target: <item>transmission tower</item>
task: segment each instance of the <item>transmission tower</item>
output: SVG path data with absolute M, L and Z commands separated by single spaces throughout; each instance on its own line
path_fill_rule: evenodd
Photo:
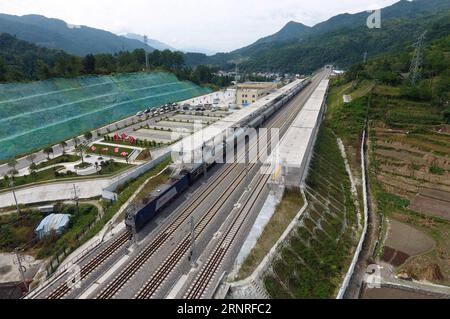
M 146 45 L 145 52 L 146 66 L 146 70 L 150 69 L 149 68 L 149 62 L 147 49 L 148 43 L 148 38 L 145 34 L 144 37 L 144 42 Z
M 236 92 L 235 103 L 237 107 L 238 99 L 238 91 L 239 83 L 238 85 L 239 77 L 239 67 L 237 62 L 236 61 L 235 70 L 235 88 Z
M 425 31 L 418 39 L 416 43 L 414 44 L 415 50 L 413 56 L 409 73 L 409 78 L 412 84 L 415 84 L 420 80 L 421 76 L 421 68 L 423 60 L 423 50 L 424 42 L 427 31 Z

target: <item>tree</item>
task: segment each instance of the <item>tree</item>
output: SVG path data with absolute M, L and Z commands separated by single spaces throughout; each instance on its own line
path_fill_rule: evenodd
M 30 167 L 30 169 L 29 167 L 30 171 L 33 181 L 35 181 L 37 176 L 37 165 L 33 163 Z
M 36 75 L 39 80 L 44 80 L 49 79 L 52 75 L 51 71 L 47 63 L 46 63 L 41 59 L 40 58 L 37 62 L 36 71 Z
M 96 59 L 94 55 L 90 54 L 88 54 L 83 60 L 82 62 L 84 73 L 89 74 L 91 74 L 95 72 L 96 68 Z
M 65 154 L 65 150 L 67 146 L 67 143 L 64 141 L 63 140 L 60 144 L 60 148 L 61 147 L 63 151 L 63 156 Z
M 93 134 L 91 132 L 87 132 L 85 133 L 84 134 L 84 138 L 89 141 L 93 138 Z
M 30 154 L 27 158 L 28 161 L 32 163 L 32 165 L 36 163 L 34 162 L 36 158 L 37 157 L 35 153 L 31 153 L 33 154 Z
M 76 148 L 77 148 L 80 142 L 80 139 L 77 137 L 73 139 L 75 147 Z
M 79 153 L 83 164 L 84 164 L 84 160 L 85 146 L 81 144 L 76 147 L 76 151 Z
M 2 58 L 0 58 L 0 82 L 3 82 L 7 80 L 7 68 Z
M 48 147 L 44 149 L 43 152 L 47 155 L 47 159 L 50 160 L 50 154 L 54 154 L 52 153 L 54 152 L 52 147 Z
M 18 163 L 16 159 L 14 158 L 10 160 L 7 165 L 14 171 L 16 170 L 16 167 Z

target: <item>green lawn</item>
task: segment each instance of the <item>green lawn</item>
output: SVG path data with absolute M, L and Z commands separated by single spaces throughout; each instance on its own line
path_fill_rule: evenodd
M 47 167 L 52 166 L 57 164 L 66 163 L 72 163 L 81 160 L 81 157 L 77 155 L 75 155 L 65 154 L 58 157 L 56 157 L 40 164 L 36 165 L 36 169 L 38 170 Z
M 49 181 L 61 179 L 91 177 L 96 174 L 85 176 L 78 176 L 75 172 L 59 173 L 56 171 L 64 166 L 57 166 L 39 172 L 35 172 L 26 176 L 14 177 L 14 184 L 16 187 L 23 186 L 30 184 Z M 99 175 L 110 175 L 126 169 L 127 168 L 132 166 L 124 163 L 106 161 L 99 172 Z M 0 190 L 5 190 L 10 188 L 10 176 L 9 178 L 0 180 Z
M 71 178 L 78 176 L 74 173 L 62 174 L 57 173 L 57 170 L 63 168 L 63 166 L 57 166 L 52 168 L 51 168 L 38 172 L 29 175 L 17 177 L 14 177 L 14 184 L 16 187 L 34 183 L 47 181 L 56 179 Z M 6 189 L 10 187 L 9 183 L 11 178 L 0 180 L 0 190 Z

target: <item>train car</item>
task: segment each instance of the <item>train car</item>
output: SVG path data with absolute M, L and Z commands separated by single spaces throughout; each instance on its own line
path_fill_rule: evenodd
M 138 233 L 142 228 L 158 215 L 161 210 L 169 204 L 172 200 L 180 195 L 185 191 L 201 177 L 204 172 L 206 166 L 206 170 L 210 169 L 215 163 L 209 163 L 211 164 L 198 164 L 190 171 L 182 171 L 179 176 L 172 177 L 168 183 L 159 185 L 157 190 L 151 193 L 141 201 L 135 211 L 128 213 L 125 219 L 125 223 L 128 229 L 135 228 Z
M 186 190 L 189 186 L 189 174 L 172 177 L 168 183 L 160 185 L 157 190 L 151 193 L 138 204 L 137 211 L 129 213 L 126 217 L 125 222 L 127 227 L 131 228 L 134 226 L 137 232 L 139 231 L 159 213 L 168 203 Z

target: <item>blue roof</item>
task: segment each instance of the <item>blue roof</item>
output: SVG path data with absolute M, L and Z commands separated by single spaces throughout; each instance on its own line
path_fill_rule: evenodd
M 54 230 L 58 232 L 59 230 L 63 228 L 69 223 L 70 219 L 70 215 L 66 214 L 50 214 L 41 221 L 39 225 L 36 229 L 35 231 L 40 233 L 41 232 L 47 233 Z

